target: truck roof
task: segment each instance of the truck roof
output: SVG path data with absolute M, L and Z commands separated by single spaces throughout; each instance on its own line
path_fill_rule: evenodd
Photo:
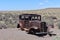
M 20 20 L 24 19 L 23 20 L 26 19 L 27 16 L 27 19 L 31 20 L 32 17 L 40 17 L 40 21 L 41 19 L 41 15 L 35 14 L 21 14 L 20 16 L 19 14 L 19 19 L 22 19 Z M 25 18 L 22 18 L 23 17 Z M 38 20 L 38 19 L 37 18 L 37 20 Z
M 40 16 L 42 15 L 34 14 L 22 14 L 20 15 L 19 16 L 25 15 L 24 16 L 26 15 L 29 16 Z

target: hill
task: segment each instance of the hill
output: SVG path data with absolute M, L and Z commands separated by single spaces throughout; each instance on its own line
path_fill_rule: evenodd
M 39 14 L 42 15 L 42 17 L 51 17 L 52 16 L 52 17 L 56 17 L 58 20 L 60 20 L 60 8 L 46 8 L 46 9 L 38 9 L 38 10 L 24 10 L 24 11 L 0 11 L 0 24 L 6 24 L 7 25 L 7 27 L 12 27 L 13 26 L 13 27 L 16 27 L 19 20 L 19 18 L 18 18 L 20 14 L 24 14 L 27 13 L 30 14 L 31 13 L 31 14 Z M 2 25 L 0 25 L 1 27 Z M 6 26 L 4 25 L 4 26 Z M 60 21 L 59 21 L 60 22 Z

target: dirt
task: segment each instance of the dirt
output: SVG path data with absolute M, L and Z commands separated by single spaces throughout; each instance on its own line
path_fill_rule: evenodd
M 56 29 L 56 30 L 53 31 L 56 33 L 56 36 L 49 37 L 51 36 L 47 35 L 43 37 L 39 37 L 35 35 L 32 35 L 28 34 L 24 31 L 19 30 L 16 28 L 10 28 L 6 29 L 0 29 L 0 40 L 59 40 L 60 38 L 60 31 Z

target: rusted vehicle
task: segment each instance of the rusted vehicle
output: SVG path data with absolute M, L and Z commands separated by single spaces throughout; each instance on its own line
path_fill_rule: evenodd
M 24 30 L 29 33 L 34 34 L 49 34 L 50 36 L 50 32 L 48 30 L 48 26 L 47 28 L 46 22 L 42 22 L 41 19 L 41 15 L 35 14 L 22 14 L 20 15 L 19 16 L 19 22 L 17 26 L 17 28 L 21 28 L 19 29 Z

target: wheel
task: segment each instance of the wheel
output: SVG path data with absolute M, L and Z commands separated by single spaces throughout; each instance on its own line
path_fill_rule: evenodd
M 17 24 L 17 28 L 20 28 L 20 26 L 21 25 Z
M 28 33 L 29 34 L 35 34 L 36 32 L 37 31 L 33 28 L 31 28 Z
M 49 34 L 50 38 L 52 35 L 53 34 Z

